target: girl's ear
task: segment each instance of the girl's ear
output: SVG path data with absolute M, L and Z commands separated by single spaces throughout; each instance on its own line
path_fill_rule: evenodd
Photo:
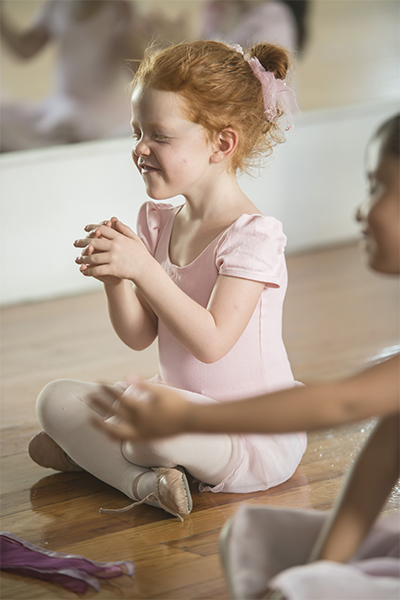
M 238 144 L 239 139 L 239 135 L 233 128 L 227 127 L 217 133 L 214 139 L 214 150 L 211 156 L 210 160 L 214 163 L 218 163 L 230 158 L 236 149 Z

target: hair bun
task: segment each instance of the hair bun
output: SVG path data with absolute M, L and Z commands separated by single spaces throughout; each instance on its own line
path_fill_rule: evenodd
M 256 57 L 260 62 L 266 71 L 272 72 L 277 79 L 284 80 L 291 64 L 290 53 L 284 48 L 274 44 L 268 43 L 259 43 L 251 48 L 249 52 L 250 57 Z

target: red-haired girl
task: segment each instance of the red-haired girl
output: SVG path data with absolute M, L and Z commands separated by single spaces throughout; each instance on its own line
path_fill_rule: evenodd
M 295 383 L 282 339 L 282 309 L 287 283 L 284 251 L 286 240 L 280 221 L 262 214 L 238 186 L 237 173 L 259 162 L 260 156 L 271 153 L 273 145 L 285 139 L 278 121 L 284 116 L 283 129 L 290 128 L 294 95 L 284 81 L 291 61 L 286 51 L 272 44 L 257 44 L 245 56 L 241 48 L 210 41 L 198 41 L 147 54 L 134 76 L 132 98 L 133 160 L 141 175 L 150 199 L 138 212 L 138 235 L 116 218 L 86 228 L 86 237 L 74 243 L 83 253 L 76 259 L 84 276 L 95 277 L 104 283 L 112 325 L 121 339 L 134 350 L 146 348 L 158 337 L 160 369 L 158 384 L 180 389 L 191 403 L 213 403 L 293 387 Z M 173 439 L 142 444 L 113 442 L 89 423 L 94 409 L 88 405 L 88 398 L 99 388 L 96 384 L 66 380 L 49 383 L 38 397 L 37 414 L 44 431 L 30 442 L 30 456 L 41 465 L 62 470 L 82 468 L 125 493 L 132 500 L 159 506 L 182 519 L 193 508 L 185 471 L 200 481 L 201 491 L 250 492 L 279 485 L 293 474 L 307 446 L 304 432 L 281 435 L 182 435 Z M 178 206 L 158 202 L 181 194 L 185 201 Z M 120 382 L 115 387 L 117 394 L 131 395 L 132 387 Z

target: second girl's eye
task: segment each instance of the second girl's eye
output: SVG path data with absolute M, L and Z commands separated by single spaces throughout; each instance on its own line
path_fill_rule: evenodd
M 369 193 L 370 197 L 376 196 L 382 192 L 384 188 L 384 185 L 380 182 L 374 179 L 370 180 L 369 189 Z

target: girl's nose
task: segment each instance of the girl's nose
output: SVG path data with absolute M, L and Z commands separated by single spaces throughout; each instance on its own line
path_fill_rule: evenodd
M 363 208 L 359 207 L 356 212 L 355 217 L 355 218 L 357 222 L 361 222 L 362 220 L 362 209 Z
M 146 143 L 142 140 L 138 140 L 134 147 L 133 148 L 133 152 L 136 156 L 140 157 L 141 156 L 147 156 L 150 154 L 150 150 Z
M 358 207 L 357 212 L 356 210 L 355 218 L 357 222 L 362 223 L 366 221 L 366 219 L 369 209 L 369 202 L 365 201 L 362 205 Z

